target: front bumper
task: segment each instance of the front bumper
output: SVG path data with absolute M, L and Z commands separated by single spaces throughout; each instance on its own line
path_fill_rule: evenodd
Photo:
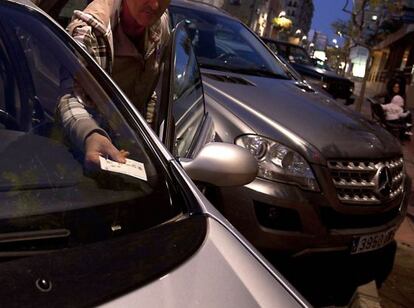
M 295 186 L 281 183 L 277 183 L 263 179 L 258 178 L 250 184 L 243 187 L 221 189 L 221 206 L 224 216 L 258 249 L 264 251 L 278 251 L 298 255 L 330 251 L 350 251 L 351 245 L 354 238 L 388 230 L 401 224 L 406 213 L 411 187 L 411 180 L 407 177 L 405 183 L 405 190 L 400 200 L 391 208 L 385 209 L 378 207 L 369 213 L 353 213 L 351 209 L 344 213 L 339 212 L 330 203 L 324 193 L 306 192 Z

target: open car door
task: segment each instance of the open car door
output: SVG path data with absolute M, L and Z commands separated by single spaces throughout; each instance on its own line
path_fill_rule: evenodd
M 204 96 L 201 76 L 195 54 L 190 39 L 187 34 L 185 23 L 180 23 L 172 31 L 171 39 L 167 49 L 164 64 L 161 99 L 158 119 L 157 120 L 157 127 L 159 135 L 170 151 L 178 158 L 193 158 L 200 150 L 206 144 L 214 140 L 214 129 L 212 119 L 205 110 Z

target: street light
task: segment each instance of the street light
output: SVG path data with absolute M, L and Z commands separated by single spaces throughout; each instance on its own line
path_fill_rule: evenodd
M 370 18 L 374 21 L 377 21 L 378 17 L 377 15 L 374 15 Z
M 286 11 L 281 11 L 278 16 L 279 17 L 285 17 L 286 15 Z
M 305 34 L 303 37 L 302 35 L 302 40 L 307 40 L 307 36 Z
M 332 42 L 336 45 L 338 43 L 337 39 L 333 38 L 335 39 L 332 39 Z

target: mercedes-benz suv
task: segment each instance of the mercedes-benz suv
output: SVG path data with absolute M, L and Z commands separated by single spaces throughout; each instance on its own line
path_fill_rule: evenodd
M 221 10 L 206 4 L 187 1 L 173 1 L 169 10 L 174 24 L 182 20 L 186 21 L 202 73 L 207 109 L 214 121 L 218 140 L 239 145 L 250 150 L 259 163 L 259 174 L 253 182 L 243 187 L 233 188 L 222 188 L 215 194 L 210 195 L 227 219 L 257 247 L 264 250 L 280 250 L 298 255 L 312 252 L 341 250 L 356 254 L 379 249 L 392 241 L 394 233 L 405 215 L 410 188 L 410 181 L 404 169 L 404 161 L 399 142 L 385 130 L 343 105 L 309 88 L 299 80 L 295 80 L 285 64 L 279 60 L 261 40 L 244 25 Z

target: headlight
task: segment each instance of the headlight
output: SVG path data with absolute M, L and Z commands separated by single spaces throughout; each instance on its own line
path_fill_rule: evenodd
M 315 191 L 319 191 L 319 187 L 316 179 L 307 161 L 299 154 L 287 147 L 270 139 L 256 135 L 244 135 L 236 139 L 236 144 L 249 150 L 252 155 L 254 155 L 258 162 L 259 167 L 258 176 L 266 179 L 288 183 L 297 185 L 304 189 Z

